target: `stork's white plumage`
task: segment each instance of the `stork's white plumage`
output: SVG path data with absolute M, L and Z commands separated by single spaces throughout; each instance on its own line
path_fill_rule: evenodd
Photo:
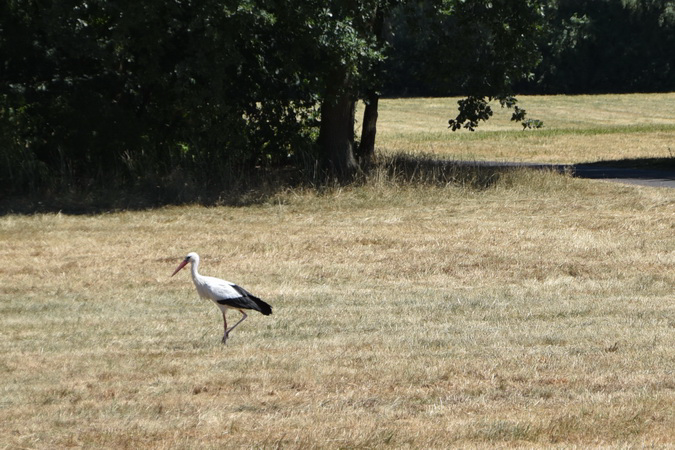
M 225 344 L 231 331 L 244 320 L 248 317 L 244 310 L 255 310 L 260 312 L 264 315 L 269 315 L 273 312 L 271 306 L 239 286 L 235 284 L 218 278 L 199 275 L 198 270 L 200 259 L 197 253 L 191 252 L 186 257 L 179 265 L 171 276 L 173 276 L 189 263 L 191 263 L 191 273 L 194 284 L 200 297 L 212 300 L 218 306 L 222 313 L 224 324 L 224 332 L 222 343 Z M 241 312 L 242 317 L 235 325 L 228 329 L 227 324 L 226 313 L 228 309 L 236 309 Z

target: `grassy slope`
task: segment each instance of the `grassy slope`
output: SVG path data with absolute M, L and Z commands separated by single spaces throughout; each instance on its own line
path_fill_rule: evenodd
M 363 186 L 317 192 L 293 190 L 257 206 L 204 208 L 192 206 L 88 216 L 54 214 L 0 217 L 0 327 L 0 447 L 48 448 L 71 446 L 220 448 L 225 447 L 425 447 L 552 444 L 564 446 L 675 445 L 675 352 L 675 191 L 616 185 L 542 173 L 517 172 L 500 175 L 488 189 L 402 185 L 379 173 Z M 184 254 L 193 249 L 203 256 L 202 272 L 238 282 L 274 305 L 273 316 L 252 315 L 233 333 L 227 347 L 220 346 L 221 320 L 215 306 L 197 298 L 187 272 L 168 278 Z

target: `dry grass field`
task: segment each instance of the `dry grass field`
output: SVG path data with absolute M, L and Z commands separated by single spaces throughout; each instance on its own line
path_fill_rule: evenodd
M 544 129 L 522 131 L 522 127 L 510 121 L 511 113 L 508 109 L 502 109 L 497 102 L 493 105 L 494 117 L 479 126 L 475 132 L 463 130 L 454 133 L 447 129 L 447 120 L 456 116 L 457 98 L 425 99 L 386 99 L 381 102 L 378 147 L 384 153 L 420 153 L 452 159 L 512 161 L 550 163 L 573 163 L 646 157 L 653 158 L 675 157 L 675 113 L 675 93 L 653 94 L 576 96 L 519 96 L 519 105 L 528 110 L 528 117 L 544 121 Z
M 675 190 L 628 186 L 541 172 L 514 171 L 497 176 L 488 187 L 414 185 L 377 173 L 361 186 L 322 190 L 290 189 L 246 208 L 187 206 L 92 215 L 41 214 L 0 216 L 0 387 L 0 448 L 294 448 L 673 447 L 675 438 Z M 235 281 L 274 305 L 274 315 L 253 314 L 233 332 L 226 347 L 220 344 L 222 320 L 214 304 L 198 298 L 187 271 L 168 277 L 189 250 L 202 256 L 201 272 Z M 387 115 L 383 112 L 382 140 L 391 139 Z

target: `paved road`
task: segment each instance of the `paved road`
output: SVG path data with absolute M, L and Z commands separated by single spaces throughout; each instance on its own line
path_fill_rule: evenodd
M 573 165 L 551 164 L 525 163 L 516 163 L 492 161 L 458 161 L 459 164 L 494 167 L 530 167 L 534 169 L 553 170 L 570 173 L 575 177 L 591 179 L 601 179 L 616 182 L 655 187 L 662 187 L 675 188 L 675 170 L 663 170 L 628 168 L 624 168 L 601 166 L 594 164 L 579 164 Z

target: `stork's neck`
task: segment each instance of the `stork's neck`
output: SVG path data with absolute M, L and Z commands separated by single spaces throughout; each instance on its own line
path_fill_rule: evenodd
M 199 263 L 199 259 L 196 259 L 191 265 L 191 271 L 192 279 L 196 284 L 197 280 L 201 278 L 201 276 L 198 272 Z

